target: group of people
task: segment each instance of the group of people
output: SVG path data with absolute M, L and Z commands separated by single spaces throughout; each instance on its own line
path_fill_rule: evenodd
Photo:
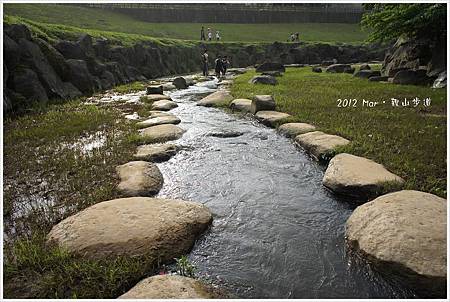
M 299 32 L 295 32 L 297 33 L 291 33 L 291 34 L 288 40 L 286 41 L 291 42 L 298 42 L 300 41 L 299 36 Z
M 224 56 L 218 55 L 214 62 L 215 75 L 220 81 L 225 75 L 227 70 L 230 65 L 230 62 L 227 55 Z M 203 76 L 208 76 L 209 74 L 208 65 L 209 61 L 208 56 L 207 49 L 205 49 L 203 54 L 202 55 L 202 66 Z
M 212 28 L 207 28 L 207 37 L 208 41 L 212 41 L 213 39 L 213 33 L 211 29 Z M 202 40 L 206 41 L 206 38 L 204 26 L 202 26 L 200 36 L 200 40 Z M 216 41 L 220 41 L 221 39 L 220 33 L 217 29 L 215 32 L 215 37 Z

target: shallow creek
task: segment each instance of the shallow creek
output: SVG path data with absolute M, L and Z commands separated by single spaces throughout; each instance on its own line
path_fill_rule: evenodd
M 201 278 L 224 287 L 238 297 L 247 298 L 399 298 L 414 297 L 414 294 L 380 275 L 361 262 L 346 254 L 344 235 L 345 222 L 356 206 L 337 198 L 323 187 L 321 182 L 325 167 L 312 160 L 305 152 L 295 147 L 292 141 L 277 134 L 275 130 L 264 126 L 247 116 L 228 113 L 223 110 L 196 106 L 195 101 L 216 89 L 215 81 L 208 81 L 180 90 L 169 93 L 179 107 L 170 111 L 182 120 L 180 126 L 188 131 L 176 143 L 185 148 L 170 160 L 158 165 L 164 177 L 165 184 L 158 196 L 196 201 L 207 205 L 215 216 L 212 226 L 197 242 L 189 256 L 197 268 L 196 274 Z M 210 135 L 224 132 L 241 132 L 241 136 L 224 138 Z

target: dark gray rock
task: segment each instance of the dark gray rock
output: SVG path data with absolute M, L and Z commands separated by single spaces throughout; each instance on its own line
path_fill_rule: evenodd
M 12 76 L 12 85 L 15 91 L 19 91 L 23 96 L 27 98 L 28 102 L 38 101 L 39 102 L 44 102 L 48 101 L 48 97 L 44 88 L 41 84 L 36 73 L 33 70 L 25 68 L 25 69 L 20 68 L 16 70 Z
M 333 73 L 342 73 L 347 72 L 352 69 L 351 65 L 347 64 L 335 64 L 331 65 L 326 68 L 326 72 Z
M 426 73 L 425 71 L 403 70 L 398 72 L 397 72 L 393 78 L 393 82 L 394 84 L 415 85 L 425 84 L 427 80 Z
M 99 76 L 99 77 L 101 84 L 102 89 L 110 89 L 116 85 L 117 84 L 115 80 L 114 75 L 110 72 L 106 70 Z
M 82 94 L 72 83 L 68 82 L 64 82 L 63 85 L 65 90 L 66 90 L 68 98 L 71 99 L 73 99 L 82 96 Z
M 355 68 L 348 68 L 350 69 L 346 69 L 345 68 L 344 73 L 353 74 L 354 74 L 355 70 Z
M 67 81 L 68 71 L 68 67 L 66 61 L 64 57 L 61 53 L 48 43 L 44 40 L 37 38 L 39 39 L 35 39 L 35 43 L 37 44 L 48 61 L 57 74 L 63 81 Z
M 245 133 L 237 131 L 225 131 L 223 132 L 217 132 L 211 133 L 207 136 L 209 136 L 221 138 L 232 138 L 241 136 Z
M 93 76 L 89 72 L 86 62 L 82 60 L 70 59 L 66 61 L 69 67 L 69 81 L 84 94 L 91 94 L 96 91 L 96 86 Z
M 20 57 L 20 49 L 18 44 L 12 39 L 7 35 L 5 34 L 3 37 L 3 51 L 4 65 L 8 66 L 9 69 L 12 70 L 18 65 Z
M 390 77 L 386 76 L 371 76 L 368 80 L 373 82 L 388 81 L 388 78 Z
M 163 94 L 163 86 L 161 85 L 151 85 L 153 86 L 148 86 L 146 89 L 146 93 L 147 95 L 152 94 Z
M 266 75 L 257 75 L 259 76 L 254 76 L 249 82 L 249 83 L 256 84 L 263 84 L 276 85 L 277 83 L 277 81 L 275 77 Z
M 185 78 L 182 77 L 178 77 L 174 79 L 173 82 L 172 82 L 174 86 L 178 89 L 184 89 L 188 88 L 187 82 L 186 82 Z
M 278 71 L 265 71 L 267 72 L 262 72 L 262 75 L 266 75 L 276 77 L 280 77 L 284 74 L 282 72 Z
M 285 68 L 283 64 L 274 62 L 265 62 L 257 67 L 256 70 L 258 72 L 274 71 L 285 72 Z
M 252 114 L 256 114 L 259 111 L 274 111 L 276 106 L 275 101 L 271 95 L 255 95 L 252 99 L 252 101 L 250 111 Z
M 365 70 L 361 70 L 357 72 L 353 75 L 356 77 L 367 79 L 377 76 L 377 77 L 382 75 L 381 74 L 380 71 Z
M 54 47 L 63 55 L 65 59 L 70 59 L 85 60 L 87 56 L 86 55 L 86 54 L 79 44 L 75 42 L 62 40 L 64 41 L 59 41 Z
M 317 67 L 313 67 L 312 70 L 312 72 L 321 73 L 322 72 L 322 68 L 315 66 Z
M 32 39 L 31 33 L 27 26 L 26 26 L 22 24 L 13 24 L 11 25 L 6 25 L 4 26 L 6 34 L 15 41 L 17 42 L 21 39 L 30 40 Z

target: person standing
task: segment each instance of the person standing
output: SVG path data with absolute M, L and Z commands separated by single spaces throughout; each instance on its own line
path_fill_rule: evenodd
M 208 28 L 208 41 L 211 41 L 212 39 L 212 32 L 210 28 Z
M 221 74 L 223 71 L 223 64 L 221 55 L 218 55 L 217 59 L 215 61 L 215 72 L 216 76 L 219 80 L 220 82 L 221 78 Z
M 207 49 L 205 49 L 203 54 L 202 55 L 202 66 L 203 76 L 207 77 L 209 75 L 208 66 L 208 56 Z
M 224 78 L 226 73 L 226 72 L 230 64 L 230 63 L 227 56 L 226 55 L 223 57 L 222 64 L 222 74 Z
M 206 41 L 205 33 L 204 28 L 204 26 L 202 26 L 201 29 L 201 40 L 205 40 Z
M 217 29 L 216 32 L 216 40 L 219 41 L 221 37 L 220 38 L 220 33 Z

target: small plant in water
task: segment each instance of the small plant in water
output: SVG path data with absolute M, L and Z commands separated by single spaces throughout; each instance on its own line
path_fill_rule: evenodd
M 174 258 L 176 262 L 176 268 L 178 273 L 182 276 L 190 277 L 194 277 L 195 269 L 196 269 L 194 265 L 188 260 L 187 256 L 184 255 L 180 257 L 182 258 Z

